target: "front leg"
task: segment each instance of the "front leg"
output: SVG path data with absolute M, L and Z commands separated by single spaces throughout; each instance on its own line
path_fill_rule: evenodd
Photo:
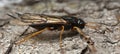
M 81 35 L 81 37 L 82 35 L 84 39 L 88 44 L 88 46 L 90 50 L 92 53 L 93 54 L 95 54 L 96 50 L 94 46 L 94 43 L 89 36 L 88 36 L 83 32 L 82 31 L 80 28 L 76 27 L 73 28 L 76 29 Z

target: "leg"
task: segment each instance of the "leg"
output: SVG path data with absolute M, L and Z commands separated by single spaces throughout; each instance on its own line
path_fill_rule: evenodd
M 48 28 L 44 28 L 44 29 L 36 32 L 25 37 L 21 40 L 15 43 L 18 45 L 27 40 L 41 33 L 47 29 Z
M 64 26 L 62 26 L 62 29 L 60 33 L 60 41 L 59 39 L 60 43 L 60 48 L 62 48 L 62 35 L 64 31 Z
M 97 51 L 96 50 L 94 46 L 94 42 L 89 38 L 91 37 L 89 37 L 83 32 L 82 31 L 80 28 L 76 27 L 73 28 L 75 29 L 82 35 L 84 39 L 88 44 L 88 46 L 90 50 L 92 53 L 93 54 Z
M 59 42 L 60 46 L 60 50 L 61 52 L 59 53 L 64 54 L 64 51 L 62 47 L 63 47 L 62 44 L 62 35 L 64 31 L 64 26 L 62 26 L 62 29 L 60 33 L 60 38 Z

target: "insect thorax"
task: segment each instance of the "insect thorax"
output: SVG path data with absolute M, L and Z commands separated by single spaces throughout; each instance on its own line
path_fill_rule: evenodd
M 67 21 L 68 24 L 72 26 L 71 27 L 77 26 L 78 27 L 82 29 L 84 28 L 85 24 L 85 23 L 82 19 L 74 17 L 63 16 L 62 18 L 66 21 Z

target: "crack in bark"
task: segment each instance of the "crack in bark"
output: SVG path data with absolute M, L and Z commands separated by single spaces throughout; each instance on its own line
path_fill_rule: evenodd
M 14 42 L 14 40 L 13 42 L 11 39 L 10 44 L 8 48 L 4 54 L 10 54 L 11 53 Z
M 110 40 L 109 40 L 104 41 L 111 44 L 115 44 L 119 42 L 120 42 L 120 40 L 114 42 Z
M 111 40 L 108 36 L 104 35 L 106 38 L 104 42 L 112 44 L 116 44 L 116 43 L 120 42 L 120 40 L 115 41 L 111 41 Z
M 30 27 L 29 25 L 20 36 L 21 37 L 27 32 Z
M 1 27 L 2 27 L 7 24 L 9 24 L 9 22 L 7 21 L 1 25 L 0 26 Z

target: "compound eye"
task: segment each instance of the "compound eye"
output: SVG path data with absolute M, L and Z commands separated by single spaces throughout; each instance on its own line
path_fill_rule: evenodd
M 82 19 L 78 19 L 77 23 L 80 24 L 85 24 L 85 23 Z
M 80 20 L 77 21 L 78 24 L 82 24 Z
M 77 23 L 81 25 L 82 24 L 84 24 L 84 21 L 78 20 Z

